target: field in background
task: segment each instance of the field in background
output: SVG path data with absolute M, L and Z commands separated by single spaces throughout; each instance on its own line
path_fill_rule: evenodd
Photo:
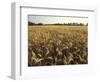
M 62 65 L 79 64 L 87 64 L 88 62 L 88 48 L 87 44 L 88 36 L 88 31 L 87 26 L 71 26 L 57 25 L 59 26 L 55 25 L 39 25 L 37 26 L 29 26 L 28 29 L 28 66 L 39 66 L 56 65 Z

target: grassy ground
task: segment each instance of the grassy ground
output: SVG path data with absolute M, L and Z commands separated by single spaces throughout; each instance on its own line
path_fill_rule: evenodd
M 62 65 L 79 64 L 87 64 L 88 62 L 88 49 L 87 45 L 88 35 L 88 31 L 87 26 L 70 26 L 58 25 L 60 26 L 54 25 L 39 25 L 41 26 L 37 25 L 39 26 L 29 26 L 28 29 L 28 66 L 37 66 L 54 65 Z

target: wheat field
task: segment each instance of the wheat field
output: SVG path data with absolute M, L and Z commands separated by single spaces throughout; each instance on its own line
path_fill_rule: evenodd
M 74 26 L 58 25 L 36 25 L 32 26 L 28 26 L 28 66 L 40 66 L 57 65 L 69 65 L 84 64 L 88 64 L 88 30 L 87 26 Z

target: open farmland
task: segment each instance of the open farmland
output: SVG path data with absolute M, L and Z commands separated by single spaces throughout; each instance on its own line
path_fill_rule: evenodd
M 88 62 L 88 45 L 87 47 L 88 39 L 88 30 L 87 26 L 75 26 L 59 25 L 36 25 L 32 26 L 28 26 L 28 66 L 39 66 L 56 65 L 62 65 L 83 64 L 87 64 Z

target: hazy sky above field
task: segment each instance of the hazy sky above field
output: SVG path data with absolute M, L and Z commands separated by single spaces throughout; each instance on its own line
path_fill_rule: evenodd
M 38 24 L 37 23 L 49 24 L 60 23 L 62 24 L 65 23 L 80 23 L 87 24 L 88 22 L 88 18 L 86 17 L 64 17 L 50 16 L 39 16 L 32 15 L 28 16 L 28 21 Z

